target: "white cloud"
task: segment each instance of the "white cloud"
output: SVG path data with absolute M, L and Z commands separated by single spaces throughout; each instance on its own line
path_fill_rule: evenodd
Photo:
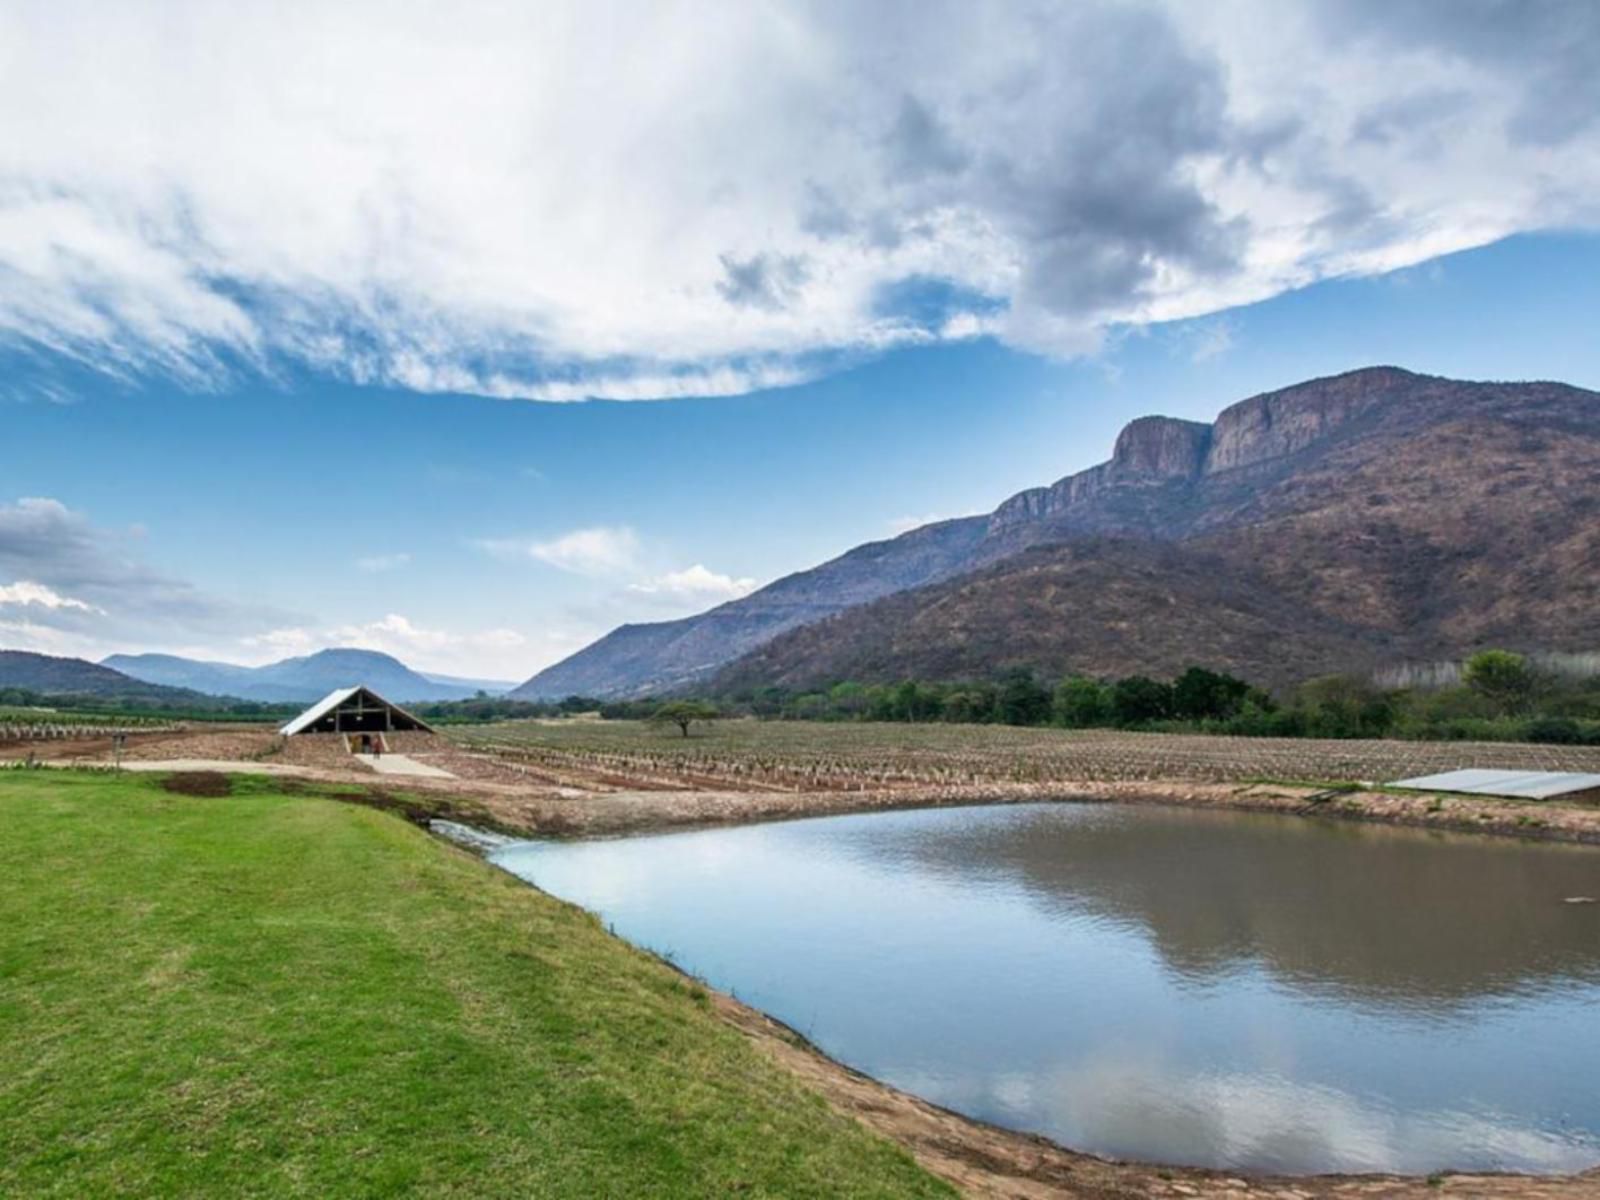
M 101 527 L 56 499 L 34 497 L 0 505 L 0 577 L 16 580 L 0 585 L 0 647 L 99 659 L 111 653 L 159 651 L 191 657 L 257 664 L 338 646 L 379 649 L 426 670 L 497 678 L 528 675 L 580 647 L 602 631 L 581 622 L 549 624 L 532 633 L 501 627 L 468 630 L 436 628 L 392 612 L 376 619 L 319 626 L 268 607 L 234 602 L 144 564 L 136 553 L 148 539 L 143 529 Z
M 1597 225 L 1600 13 L 1592 3 L 1458 6 L 1391 3 L 1015 4 L 569 4 L 416 6 L 163 0 L 87 6 L 15 0 L 0 7 L 0 337 L 51 349 L 118 376 L 164 375 L 192 387 L 217 386 L 235 371 L 309 368 L 373 384 L 553 400 L 723 394 L 796 382 L 885 347 L 989 334 L 1043 354 L 1083 353 L 1115 326 L 1202 316 L 1324 277 L 1392 269 L 1527 229 Z M 933 316 L 884 298 L 917 281 L 936 281 L 955 297 Z
M 541 665 L 567 653 L 567 641 L 562 639 L 552 652 L 520 632 L 506 628 L 466 631 L 445 630 L 420 626 L 401 614 L 391 613 L 373 621 L 341 624 L 324 628 L 284 627 L 239 639 L 243 653 L 234 656 L 256 664 L 305 655 L 330 647 L 368 649 L 391 654 L 413 668 L 448 673 L 480 674 L 486 677 L 509 677 L 532 673 L 532 669 L 508 665 L 508 655 L 518 662 L 531 655 Z
M 215 595 L 145 564 L 140 553 L 147 538 L 140 528 L 104 528 L 52 497 L 31 497 L 0 505 L 0 577 L 17 581 L 0 591 L 0 603 L 26 605 L 30 621 L 80 635 L 86 652 L 93 650 L 96 638 L 126 637 L 170 641 L 176 632 L 188 636 L 235 633 L 243 624 L 258 623 L 272 615 L 266 609 Z
M 33 606 L 55 610 L 74 610 L 87 613 L 103 611 L 80 600 L 63 596 L 52 589 L 38 583 L 22 580 L 10 585 L 0 585 L 0 607 L 14 606 L 19 607 Z
M 474 542 L 477 547 L 499 558 L 511 560 L 531 559 L 577 574 L 592 576 L 608 576 L 635 569 L 639 551 L 639 539 L 631 527 L 584 527 L 549 540 L 479 539 Z
M 719 602 L 744 596 L 756 587 L 756 580 L 749 578 L 737 578 L 715 572 L 698 563 L 682 570 L 663 574 L 629 586 L 628 591 L 648 595 L 657 595 L 674 599 L 702 602 Z
M 395 570 L 408 565 L 412 559 L 410 553 L 400 552 L 358 558 L 354 564 L 359 570 L 369 573 L 378 573 Z

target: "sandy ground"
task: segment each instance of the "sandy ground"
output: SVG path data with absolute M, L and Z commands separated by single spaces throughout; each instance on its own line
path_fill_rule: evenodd
M 291 739 L 287 744 L 261 729 L 212 730 L 134 736 L 123 754 L 124 770 L 256 773 L 336 784 L 420 821 L 442 813 L 517 836 L 584 837 L 898 808 L 1040 800 L 1171 804 L 1387 823 L 1548 840 L 1600 843 L 1600 807 L 1377 791 L 1320 791 L 1311 787 L 1179 780 L 1004 782 L 943 787 L 903 786 L 864 791 L 725 790 L 686 780 L 519 763 L 441 743 L 420 742 L 382 760 L 409 759 L 428 773 L 376 780 L 371 770 L 328 740 Z M 719 1012 L 760 1050 L 799 1075 L 839 1109 L 907 1148 L 924 1166 L 979 1200 L 1042 1200 L 1198 1196 L 1308 1200 L 1325 1197 L 1600 1198 L 1600 1171 L 1566 1179 L 1445 1174 L 1425 1180 L 1390 1176 L 1269 1177 L 1111 1162 L 961 1116 L 879 1083 L 823 1056 L 789 1028 L 725 995 L 713 994 Z M 46 765 L 111 766 L 110 739 L 0 744 L 0 763 L 33 754 Z
M 308 777 L 316 773 L 288 764 L 249 762 L 221 759 L 186 758 L 157 760 L 133 760 L 123 762 L 121 769 L 134 772 L 154 773 L 212 771 L 230 774 L 253 774 Z M 66 766 L 76 765 L 69 762 L 59 764 Z
M 451 772 L 406 755 L 392 753 L 380 756 L 360 756 L 355 760 L 362 766 L 380 775 L 453 780 L 455 776 Z

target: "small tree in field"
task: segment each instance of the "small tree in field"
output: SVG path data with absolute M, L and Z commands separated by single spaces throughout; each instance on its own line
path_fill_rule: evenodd
M 1462 679 L 1469 687 L 1505 713 L 1512 714 L 1524 711 L 1532 699 L 1535 682 L 1534 674 L 1524 656 L 1507 651 L 1490 649 L 1477 653 L 1466 661 Z
M 654 725 L 676 725 L 686 739 L 689 735 L 691 726 L 694 722 L 709 723 L 720 715 L 716 707 L 704 701 L 692 700 L 669 701 L 657 707 L 648 720 Z

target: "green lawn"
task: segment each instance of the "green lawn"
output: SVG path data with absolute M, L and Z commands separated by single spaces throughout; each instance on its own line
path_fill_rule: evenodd
M 901 1151 L 833 1113 L 714 1018 L 698 988 L 606 935 L 592 918 L 537 893 L 385 813 L 308 796 L 279 795 L 266 781 L 239 780 L 225 799 L 169 795 L 149 776 L 6 771 L 0 784 L 0 1196 L 352 1195 L 575 1196 L 950 1196 Z

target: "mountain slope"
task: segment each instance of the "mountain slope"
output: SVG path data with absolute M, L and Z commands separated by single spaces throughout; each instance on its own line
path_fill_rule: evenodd
M 254 668 L 155 654 L 110 656 L 103 664 L 138 679 L 169 686 L 183 687 L 215 695 L 227 695 L 266 702 L 311 702 L 337 688 L 362 683 L 398 703 L 471 698 L 479 689 L 468 682 L 442 682 L 415 672 L 390 655 L 359 649 L 331 649 Z
M 757 647 L 783 631 L 906 588 L 945 578 L 965 568 L 986 531 L 987 518 L 973 517 L 934 523 L 891 540 L 865 544 L 817 568 L 785 577 L 752 594 L 693 617 L 667 622 L 621 626 L 595 643 L 538 674 L 509 694 L 520 699 L 554 699 L 574 695 L 609 696 L 656 692 L 693 683 L 745 651 Z
M 1253 398 L 1225 411 L 1213 427 L 1146 419 L 1125 430 L 1111 463 L 1012 499 L 995 512 L 981 552 L 1013 550 L 978 572 L 850 610 L 823 623 L 785 634 L 724 670 L 713 687 L 809 686 L 830 680 L 985 675 L 1008 663 L 1095 673 L 1171 673 L 1195 662 L 1231 668 L 1270 684 L 1399 660 L 1458 656 L 1489 643 L 1531 650 L 1590 650 L 1600 642 L 1600 395 L 1560 384 L 1463 384 L 1376 368 Z
M 754 655 L 784 678 L 802 678 L 801 664 L 760 652 L 776 638 L 795 648 L 820 646 L 809 626 L 837 614 L 990 567 L 1033 547 L 1104 536 L 1183 542 L 1306 609 L 1298 623 L 1302 636 L 1325 648 L 1314 664 L 1327 669 L 1358 658 L 1450 652 L 1489 641 L 1543 648 L 1593 648 L 1600 508 L 1595 449 L 1600 396 L 1558 383 L 1465 383 L 1378 366 L 1296 385 L 1230 405 L 1212 425 L 1157 416 L 1135 419 L 1120 433 L 1111 460 L 1049 486 L 1021 491 L 988 516 L 932 525 L 849 553 L 701 615 L 670 623 L 625 626 L 530 680 L 514 694 L 533 696 L 646 694 L 703 682 L 740 655 Z M 1020 615 L 989 635 L 993 645 L 1023 645 L 1029 637 Z M 760 674 L 746 665 L 726 678 L 750 681 Z M 1033 617 L 1059 621 L 1068 615 L 1054 608 Z M 905 616 L 896 605 L 873 610 Z M 1114 572 L 1109 558 L 1096 571 Z
M 250 692 L 249 685 L 253 673 L 250 669 L 232 664 L 183 658 L 179 656 L 152 653 L 136 655 L 115 654 L 103 659 L 100 665 L 139 680 L 158 685 L 189 689 L 213 695 L 231 695 L 246 699 L 273 701 L 292 697 L 262 695 Z
M 160 686 L 135 679 L 115 670 L 83 660 L 21 651 L 0 650 L 0 688 L 19 688 L 46 695 L 81 696 L 158 704 L 208 704 L 212 698 L 191 691 Z

